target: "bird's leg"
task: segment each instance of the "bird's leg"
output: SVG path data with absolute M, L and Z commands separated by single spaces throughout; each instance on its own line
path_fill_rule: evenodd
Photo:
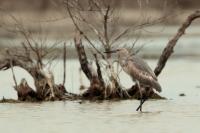
M 138 108 L 136 110 L 137 112 L 140 108 L 141 113 L 142 111 L 142 104 L 144 103 L 142 91 L 141 90 L 139 81 L 136 81 L 136 83 L 138 87 L 140 94 L 140 104 Z
M 142 93 L 142 102 L 136 110 L 138 111 L 140 108 L 141 110 L 141 108 L 144 103 L 144 102 L 148 100 L 148 97 L 143 95 Z M 148 94 L 149 96 L 150 90 L 149 88 L 147 96 Z
M 147 99 L 142 99 L 142 101 L 136 110 L 137 112 L 140 108 L 140 112 L 143 104 Z

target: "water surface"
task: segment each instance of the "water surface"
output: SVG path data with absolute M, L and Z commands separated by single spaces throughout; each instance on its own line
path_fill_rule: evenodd
M 34 133 L 38 132 L 45 133 L 56 133 L 54 132 L 64 133 L 68 132 L 73 133 L 103 133 L 101 132 L 130 133 L 136 132 L 145 133 L 167 133 L 171 132 L 176 133 L 186 133 L 190 132 L 194 133 L 198 133 L 200 129 L 199 125 L 200 121 L 200 74 L 200 62 L 198 58 L 185 58 L 181 59 L 171 59 L 160 76 L 159 77 L 159 81 L 163 89 L 162 95 L 169 99 L 167 100 L 156 100 L 158 101 L 151 100 L 145 103 L 143 109 L 145 113 L 140 113 L 135 111 L 140 101 L 135 100 L 94 102 L 89 102 L 87 101 L 80 104 L 80 101 L 51 102 L 37 103 L 24 103 L 12 104 L 8 103 L 0 104 L 0 128 L 2 133 Z M 79 92 L 78 88 L 80 84 L 78 71 L 79 65 L 75 59 L 67 62 L 68 66 L 67 67 L 68 76 L 66 85 L 69 91 L 78 93 Z M 0 72 L 0 77 L 1 81 L 0 88 L 0 97 L 4 96 L 8 98 L 16 98 L 16 93 L 12 87 L 13 83 L 11 76 L 11 72 L 9 70 L 4 72 Z M 14 68 L 19 82 L 21 78 L 26 77 L 30 85 L 33 86 L 31 77 L 23 70 L 18 68 Z M 52 66 L 55 73 L 56 82 L 62 82 L 62 65 L 59 65 L 60 61 L 58 61 L 58 65 Z M 127 75 L 123 71 L 120 75 L 123 86 L 128 87 L 132 85 L 133 83 Z M 157 60 L 147 60 L 151 67 L 154 68 Z M 185 93 L 186 97 L 180 97 L 179 93 Z M 87 86 L 88 81 L 84 78 L 84 82 Z

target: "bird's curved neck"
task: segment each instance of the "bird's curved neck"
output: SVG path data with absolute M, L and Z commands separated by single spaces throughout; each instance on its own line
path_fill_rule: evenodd
M 125 66 L 129 57 L 130 56 L 119 56 L 119 63 L 121 66 Z

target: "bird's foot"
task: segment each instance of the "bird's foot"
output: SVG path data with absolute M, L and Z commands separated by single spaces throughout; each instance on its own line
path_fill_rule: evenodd
M 136 110 L 137 111 L 141 110 L 139 111 L 142 112 L 142 106 L 146 100 L 147 99 L 141 99 L 140 102 L 140 104 Z
M 142 111 L 142 106 L 140 104 L 136 110 L 137 111 L 143 112 Z

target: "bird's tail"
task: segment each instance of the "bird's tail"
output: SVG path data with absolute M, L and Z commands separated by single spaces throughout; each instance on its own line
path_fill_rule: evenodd
M 162 89 L 159 83 L 157 82 L 155 82 L 153 86 L 154 87 L 156 91 L 161 92 L 162 90 Z

